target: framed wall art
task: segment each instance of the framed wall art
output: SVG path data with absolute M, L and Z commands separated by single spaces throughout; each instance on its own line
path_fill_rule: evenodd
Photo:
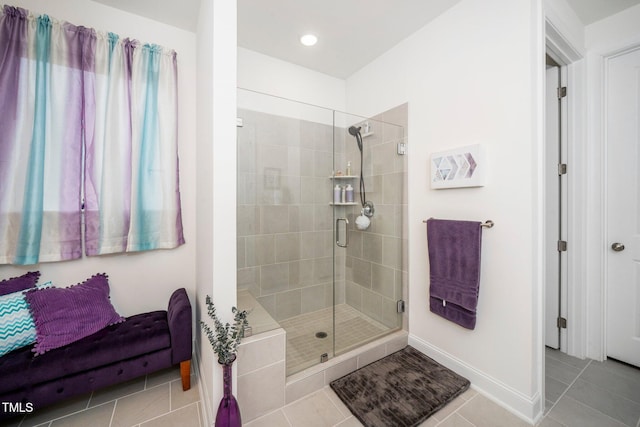
M 485 185 L 485 177 L 486 161 L 483 147 L 479 144 L 475 144 L 446 151 L 432 153 L 430 163 L 431 189 L 441 189 L 471 187 L 479 187 Z

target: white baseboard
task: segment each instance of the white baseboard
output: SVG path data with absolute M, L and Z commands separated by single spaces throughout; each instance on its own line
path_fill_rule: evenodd
M 201 353 L 196 340 L 194 340 L 194 346 L 193 359 L 195 362 L 195 369 L 198 375 L 198 386 L 201 405 L 200 404 L 201 412 L 201 419 L 204 426 L 213 426 L 213 409 L 211 406 L 211 400 L 204 377 L 199 357 Z
M 536 393 L 533 397 L 529 397 L 496 379 L 484 373 L 438 348 L 411 334 L 409 336 L 409 345 L 415 348 L 431 358 L 466 378 L 470 381 L 473 388 L 523 420 L 534 425 L 540 420 L 543 414 L 543 408 L 540 394 Z

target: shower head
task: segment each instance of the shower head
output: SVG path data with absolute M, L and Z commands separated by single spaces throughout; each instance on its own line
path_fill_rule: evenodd
M 355 137 L 356 137 L 357 144 L 360 151 L 362 154 L 363 149 L 362 140 L 361 132 L 360 134 L 361 127 L 350 126 L 348 130 L 351 135 Z

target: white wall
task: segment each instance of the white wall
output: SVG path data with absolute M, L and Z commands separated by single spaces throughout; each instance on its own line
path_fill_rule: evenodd
M 466 376 L 476 385 L 530 421 L 540 415 L 541 407 L 541 322 L 541 191 L 540 170 L 542 138 L 541 107 L 543 56 L 543 24 L 540 1 L 464 0 L 347 80 L 347 108 L 351 112 L 367 116 L 405 102 L 409 103 L 409 321 L 410 343 Z M 431 313 L 428 307 L 428 253 L 424 220 L 430 217 L 475 220 L 493 219 L 496 226 L 483 232 L 482 270 L 476 330 L 466 330 Z M 486 149 L 489 167 L 486 187 L 481 188 L 432 191 L 429 186 L 429 157 L 431 153 L 480 142 Z
M 238 47 L 238 87 L 272 95 L 283 98 L 339 111 L 345 111 L 345 81 L 337 78 L 243 48 Z M 279 115 L 290 115 L 299 113 L 299 108 L 286 109 L 287 100 L 276 102 L 262 108 L 259 103 L 260 97 L 251 98 L 244 95 L 244 104 L 238 104 L 242 108 L 247 108 Z
M 196 260 L 196 301 L 195 308 L 196 326 L 202 321 L 207 321 L 207 310 L 203 299 L 213 292 L 213 223 L 211 219 L 213 214 L 213 170 L 210 166 L 213 156 L 213 128 L 212 124 L 213 106 L 211 99 L 213 99 L 213 38 L 214 34 L 213 17 L 213 1 L 201 0 L 200 6 L 197 37 L 197 84 L 198 88 L 197 101 L 197 175 L 196 187 L 197 201 L 196 206 L 197 210 L 196 221 L 198 233 Z M 213 412 L 211 395 L 213 391 L 215 356 L 202 330 L 198 326 L 195 336 L 195 344 L 199 362 L 199 374 L 203 416 L 211 421 Z
M 0 277 L 9 277 L 31 270 L 38 269 L 42 272 L 41 281 L 52 280 L 56 285 L 66 286 L 78 283 L 98 272 L 106 272 L 109 276 L 112 302 L 119 313 L 126 316 L 152 310 L 165 309 L 172 291 L 180 287 L 186 287 L 193 304 L 195 293 L 195 251 L 196 247 L 195 200 L 196 177 L 195 172 L 195 71 L 195 34 L 94 2 L 83 0 L 68 0 L 64 2 L 53 2 L 45 0 L 14 0 L 11 5 L 25 8 L 37 14 L 45 13 L 56 19 L 94 28 L 99 31 L 111 31 L 123 36 L 161 45 L 176 50 L 178 63 L 179 121 L 179 150 L 183 224 L 186 243 L 177 249 L 87 258 L 79 260 L 56 263 L 44 263 L 28 267 L 0 266 Z
M 620 49 L 629 47 L 640 43 L 640 28 L 638 24 L 640 21 L 640 5 L 636 5 L 619 13 L 607 18 L 589 25 L 585 29 L 585 43 L 586 47 L 591 53 L 612 52 Z
M 201 0 L 197 36 L 198 49 L 197 98 L 197 221 L 198 236 L 196 270 L 197 284 L 196 321 L 204 320 L 211 325 L 205 302 L 206 295 L 211 295 L 222 322 L 233 322 L 231 307 L 236 305 L 236 132 L 235 124 L 236 110 L 236 1 L 225 1 Z M 215 408 L 222 396 L 222 371 L 207 339 L 202 333 L 199 326 L 195 333 L 201 365 L 200 369 L 206 425 L 211 425 Z

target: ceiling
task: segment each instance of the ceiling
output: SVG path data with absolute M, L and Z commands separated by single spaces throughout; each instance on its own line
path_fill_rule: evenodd
M 182 0 L 178 1 L 172 0 L 92 0 L 98 3 L 100 3 L 157 21 L 194 32 L 197 26 L 197 18 L 199 10 L 200 0 Z
M 640 0 L 566 0 L 584 25 L 588 25 L 624 10 L 635 5 L 640 4 Z
M 250 0 L 238 0 L 238 45 L 274 57 L 340 78 L 347 77 L 388 50 L 461 0 L 321 0 L 270 0 L 266 1 Z M 309 32 L 318 36 L 318 43 L 312 47 L 304 47 L 299 41 L 300 36 Z
M 339 78 L 346 78 L 462 0 L 238 0 L 238 45 L 242 47 L 293 63 Z M 93 0 L 101 3 L 190 31 L 195 31 L 200 0 Z M 640 0 L 566 0 L 583 23 L 587 25 L 640 3 Z M 316 34 L 319 40 L 315 47 L 304 47 L 299 42 L 299 37 L 308 32 Z

